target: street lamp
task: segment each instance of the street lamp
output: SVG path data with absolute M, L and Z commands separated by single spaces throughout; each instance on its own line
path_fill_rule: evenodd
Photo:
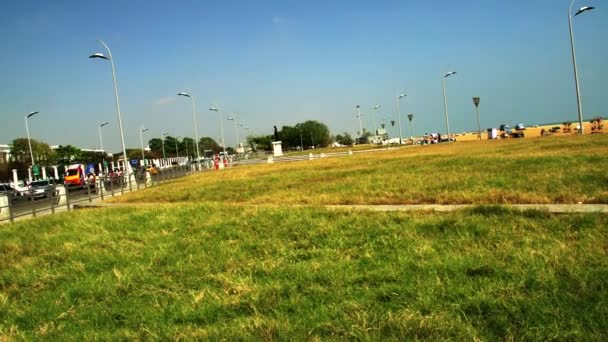
M 236 146 L 235 148 L 238 153 L 239 145 L 239 139 L 238 134 L 237 119 L 238 117 L 234 116 L 236 117 L 230 117 L 226 119 L 229 121 L 233 121 L 234 123 L 235 130 L 236 136 Z
M 110 123 L 108 122 L 102 122 L 98 127 L 100 140 L 100 144 L 102 152 L 103 153 L 105 154 L 105 150 L 104 149 L 102 136 L 101 132 L 101 128 Z
M 186 155 L 186 159 L 189 160 L 188 142 L 187 137 L 184 137 L 183 142 L 185 143 Z
M 447 135 L 447 141 L 450 142 L 450 136 L 449 119 L 448 114 L 447 99 L 446 92 L 445 79 L 451 76 L 456 74 L 456 71 L 451 71 L 453 72 L 449 72 L 442 77 L 442 85 L 444 101 L 445 116 Z
M 183 96 L 187 97 L 191 99 L 193 115 L 194 125 L 196 144 L 196 150 L 197 160 L 200 160 L 200 156 L 198 144 L 199 144 L 199 141 L 197 129 L 197 124 L 195 108 L 195 102 L 194 98 L 191 93 L 192 92 L 188 93 L 182 92 L 177 94 L 179 95 L 177 96 Z
M 570 37 L 571 48 L 573 64 L 576 91 L 577 101 L 577 106 L 579 121 L 580 129 L 579 131 L 582 136 L 583 133 L 583 121 L 582 104 L 581 100 L 579 83 L 577 66 L 575 48 L 574 41 L 574 37 L 572 23 L 572 8 L 575 1 L 576 0 L 572 0 L 568 12 L 568 18 Z M 595 7 L 588 6 L 584 6 L 579 9 L 573 16 L 577 16 L 587 11 L 593 10 Z
M 166 132 L 162 132 L 161 144 L 162 144 L 163 159 L 166 160 L 165 148 L 164 143 L 165 137 L 169 134 Z
M 481 140 L 481 132 L 480 119 L 478 107 L 480 102 L 480 97 L 473 97 L 473 102 L 475 106 L 477 118 L 478 128 L 478 139 Z
M 360 105 L 356 105 L 358 121 L 359 121 L 359 134 L 357 134 L 361 137 L 363 136 L 362 125 L 361 118 L 361 114 Z
M 26 132 L 27 132 L 29 149 L 30 153 L 32 168 L 34 165 L 34 159 L 32 149 L 30 136 L 29 131 L 28 119 L 33 116 L 40 113 L 37 111 L 33 112 L 31 112 L 25 116 Z
M 103 122 L 98 126 L 100 141 L 100 145 L 102 152 L 102 161 L 105 162 L 106 153 L 103 145 L 103 141 L 101 132 L 101 128 L 104 126 L 109 124 L 109 122 Z
M 146 163 L 145 160 L 144 148 L 143 141 L 143 133 L 149 130 L 150 129 L 144 128 L 142 127 L 140 130 L 140 141 L 141 143 L 142 159 L 144 167 Z
M 108 53 L 108 57 L 101 53 L 96 53 L 89 56 L 92 59 L 97 58 L 106 60 L 110 60 L 111 65 L 115 96 L 116 108 L 119 126 L 120 132 L 123 155 L 125 165 L 125 169 L 129 175 L 131 172 L 130 167 L 127 156 L 125 146 L 123 128 L 121 116 L 119 100 L 117 87 L 117 83 L 115 73 L 115 68 L 111 51 L 109 47 L 101 40 L 97 40 L 100 44 L 104 46 Z M 132 187 L 131 182 L 129 182 L 131 188 Z
M 397 97 L 397 108 L 398 122 L 399 128 L 400 146 L 402 143 L 402 129 L 400 111 L 400 101 L 401 99 L 406 97 L 407 96 L 406 94 L 402 94 Z
M 414 117 L 414 114 L 412 113 L 408 114 L 407 116 L 409 120 L 411 135 L 412 139 L 414 139 L 414 135 L 412 121 Z
M 382 106 L 378 105 L 373 108 L 376 112 L 376 114 L 371 116 L 373 117 L 373 123 L 374 135 L 377 135 L 376 117 L 376 116 L 379 110 L 380 108 L 381 110 Z
M 208 110 L 218 112 L 219 116 L 220 128 L 221 132 L 222 148 L 225 155 L 225 146 L 224 133 L 223 128 L 222 115 L 221 111 L 217 108 L 216 107 L 212 107 Z

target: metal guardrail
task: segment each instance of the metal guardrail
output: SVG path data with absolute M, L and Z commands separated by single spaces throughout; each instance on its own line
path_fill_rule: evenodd
M 156 174 L 134 172 L 128 177 L 124 175 L 109 175 L 101 177 L 97 177 L 94 183 L 89 183 L 79 188 L 67 187 L 63 185 L 57 185 L 48 193 L 49 195 L 39 199 L 34 198 L 29 191 L 8 195 L 0 194 L 0 223 L 11 222 L 23 217 L 35 216 L 62 211 L 71 211 L 77 203 L 91 202 L 96 199 L 104 200 L 105 198 L 112 197 L 153 186 L 194 173 L 215 170 L 216 168 L 213 161 L 207 160 L 197 165 L 193 164 L 176 166 L 158 170 Z M 248 159 L 232 160 L 224 166 L 228 168 L 241 165 L 250 165 L 313 160 L 325 158 L 347 156 L 353 155 L 353 151 L 326 153 L 291 156 L 274 157 L 270 155 L 265 155 L 266 159 Z M 374 152 L 381 150 L 373 149 L 362 151 L 354 151 L 354 153 Z
M 143 189 L 197 172 L 208 171 L 208 167 L 202 166 L 197 169 L 195 165 L 184 165 L 158 170 L 156 174 L 134 172 L 130 176 L 124 175 L 110 175 L 99 177 L 94 181 L 78 187 L 61 185 L 52 186 L 40 196 L 32 191 L 14 192 L 7 194 L 0 194 L 0 223 L 8 221 L 12 222 L 23 217 L 37 216 L 56 212 L 73 210 L 78 203 L 91 202 L 96 199 L 104 199 Z

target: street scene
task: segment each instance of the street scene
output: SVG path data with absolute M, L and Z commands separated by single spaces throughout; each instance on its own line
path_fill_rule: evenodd
M 427 4 L 384 0 L 375 2 L 321 1 L 142 2 L 60 3 L 29 0 L 7 4 L 0 14 L 0 37 L 4 43 L 0 66 L 0 260 L 0 340 L 312 340 L 604 340 L 608 338 L 608 126 L 608 101 L 603 80 L 608 77 L 608 46 L 601 43 L 608 32 L 607 8 L 598 0 L 453 2 L 442 0 Z

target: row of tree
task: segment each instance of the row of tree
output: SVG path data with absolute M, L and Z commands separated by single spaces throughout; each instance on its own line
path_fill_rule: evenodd
M 291 126 L 283 126 L 277 133 L 277 137 L 273 135 L 248 136 L 246 150 L 261 151 L 272 151 L 272 142 L 276 139 L 282 141 L 283 149 L 292 150 L 326 147 L 335 142 L 344 145 L 350 145 L 354 142 L 351 136 L 346 132 L 332 137 L 328 128 L 325 124 L 310 120 Z M 60 146 L 53 149 L 46 143 L 32 139 L 31 144 L 34 157 L 34 164 L 42 167 L 55 165 L 62 166 L 77 163 L 101 163 L 105 160 L 109 161 L 122 159 L 122 152 L 116 153 L 112 156 L 104 155 L 105 153 L 85 151 L 70 145 Z M 181 139 L 171 136 L 166 136 L 162 138 L 154 138 L 148 141 L 149 150 L 145 152 L 145 158 L 154 159 L 180 157 L 196 157 L 196 148 L 194 139 L 187 137 Z M 19 138 L 12 141 L 10 145 L 11 160 L 6 164 L 0 164 L 0 179 L 9 179 L 11 170 L 17 168 L 20 178 L 27 178 L 27 170 L 32 165 L 27 138 Z M 201 137 L 198 144 L 201 157 L 216 154 L 223 150 L 222 146 L 210 137 Z M 126 149 L 128 159 L 141 159 L 141 149 Z M 231 154 L 235 153 L 235 148 L 226 146 L 226 151 Z

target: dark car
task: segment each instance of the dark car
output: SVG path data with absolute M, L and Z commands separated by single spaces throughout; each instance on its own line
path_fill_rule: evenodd
M 29 189 L 29 195 L 31 199 L 36 200 L 46 198 L 54 197 L 55 195 L 56 185 L 61 183 L 54 179 L 47 179 L 43 180 L 34 181 L 30 184 Z
M 11 201 L 15 201 L 20 194 L 19 191 L 11 187 L 10 184 L 0 184 L 0 194 L 4 194 L 8 196 L 8 197 Z

